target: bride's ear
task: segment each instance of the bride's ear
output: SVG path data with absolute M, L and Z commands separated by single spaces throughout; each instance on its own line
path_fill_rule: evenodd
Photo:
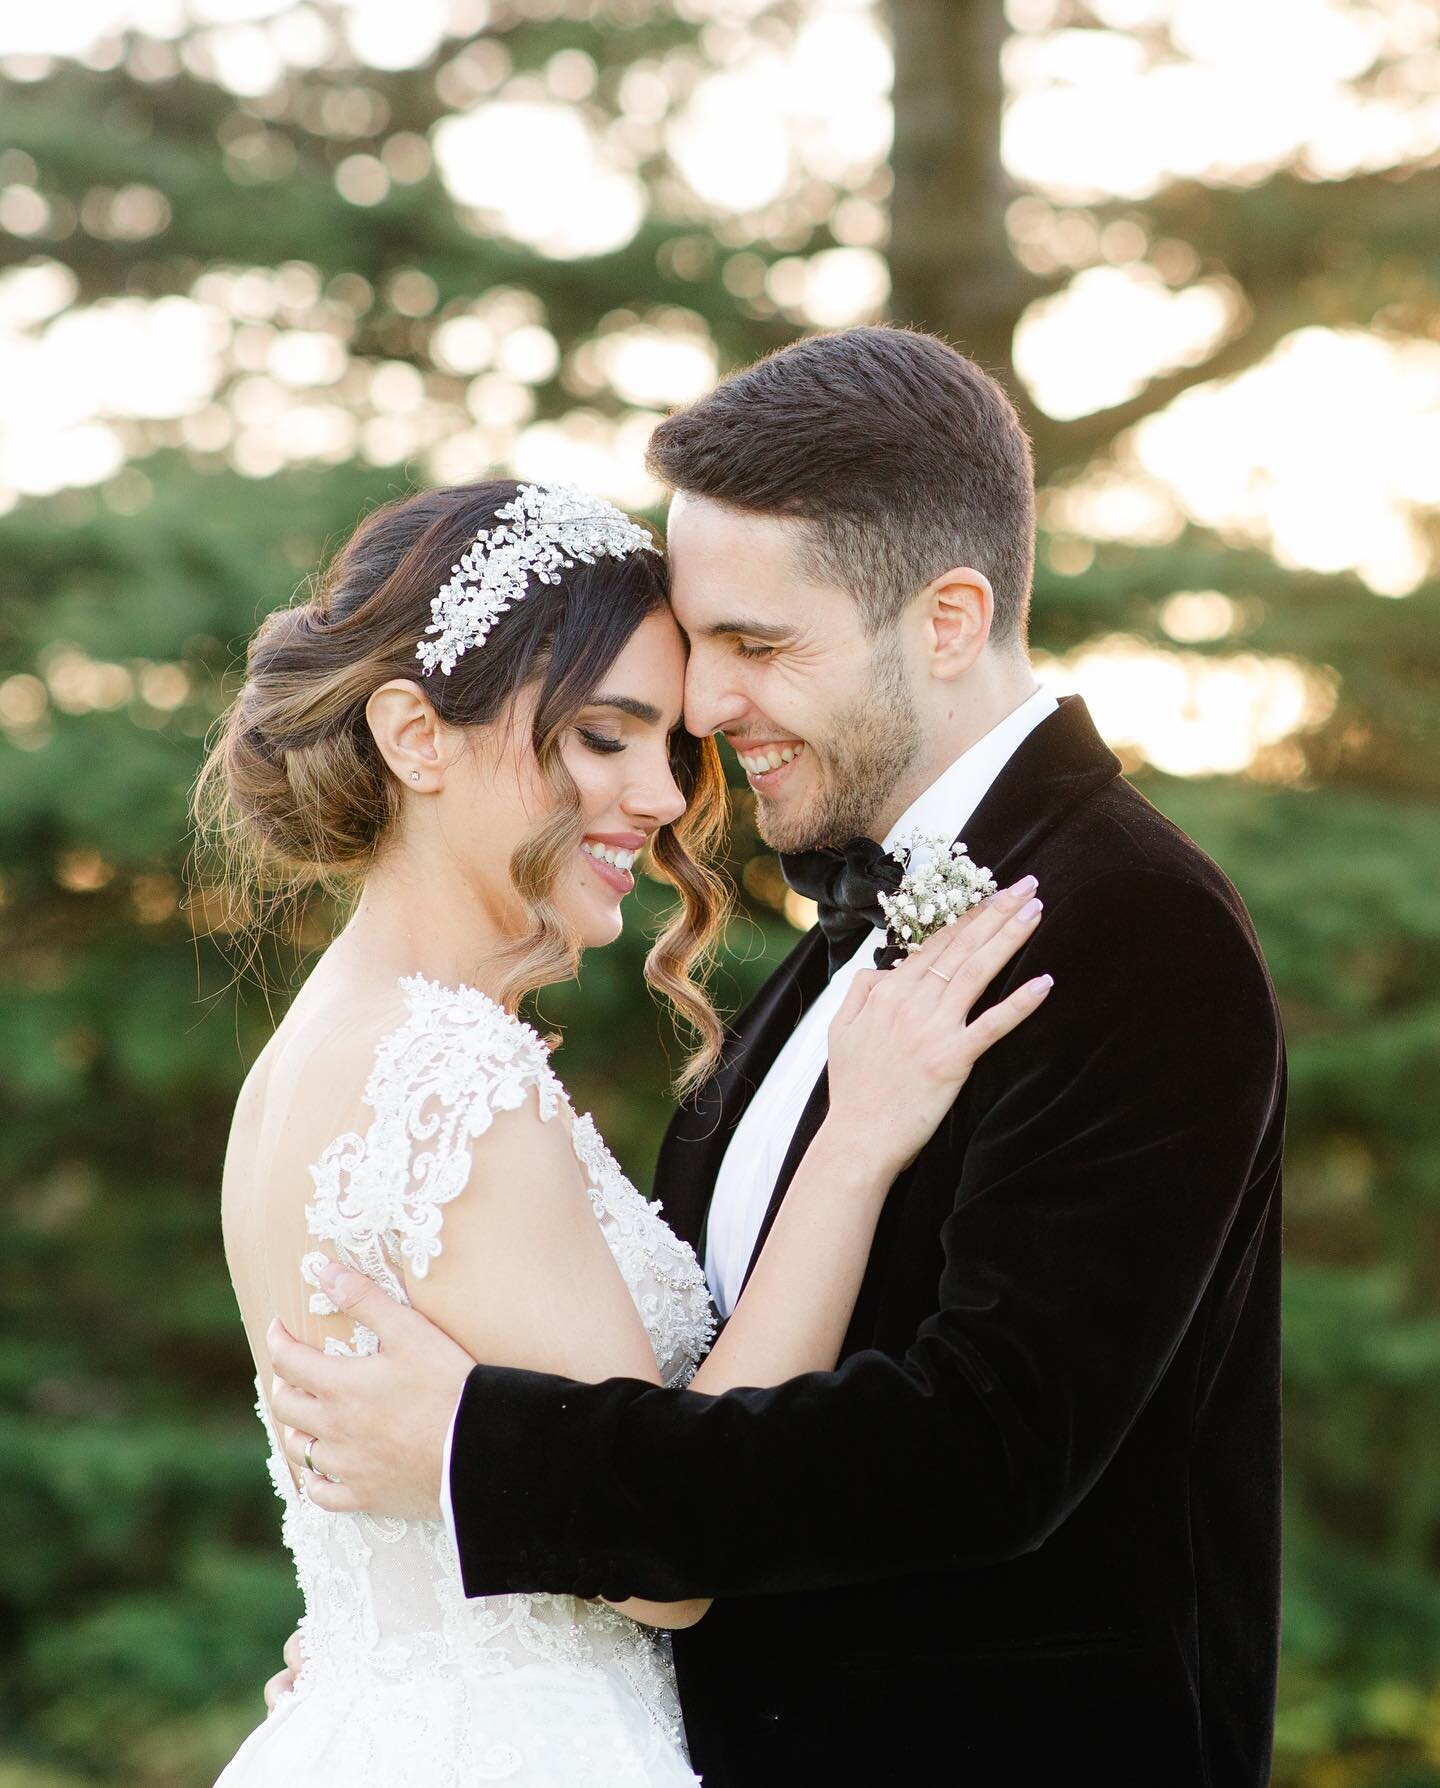
M 440 787 L 451 752 L 451 730 L 441 720 L 419 684 L 409 679 L 394 679 L 380 686 L 370 697 L 365 710 L 366 720 L 385 763 L 404 787 L 419 792 L 435 792 Z

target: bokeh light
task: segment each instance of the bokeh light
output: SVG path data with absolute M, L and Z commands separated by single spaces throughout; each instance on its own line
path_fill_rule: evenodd
M 374 208 L 434 168 L 463 225 L 558 261 L 625 250 L 654 214 L 702 226 L 666 245 L 664 265 L 693 278 L 717 267 L 738 302 L 799 327 L 838 327 L 883 316 L 890 295 L 881 178 L 890 146 L 892 58 L 879 9 L 868 0 L 810 0 L 787 29 L 757 0 L 689 0 L 679 11 L 703 28 L 704 61 L 685 48 L 661 49 L 624 70 L 616 117 L 602 107 L 595 63 L 581 50 L 558 50 L 540 70 L 517 71 L 481 0 L 347 0 L 330 10 L 278 0 L 80 0 L 0 18 L 0 55 L 34 78 L 48 57 L 103 56 L 130 30 L 134 56 L 174 54 L 238 96 L 275 105 L 286 73 L 344 55 L 375 70 L 435 69 L 447 112 L 428 135 L 392 128 L 362 77 L 323 93 L 324 125 L 343 146 L 332 178 L 347 203 Z M 707 389 L 722 359 L 700 314 L 675 307 L 597 318 L 593 335 L 564 354 L 537 298 L 501 287 L 446 302 L 422 269 L 396 274 L 381 295 L 325 288 L 316 270 L 207 269 L 188 294 L 77 304 L 73 274 L 43 248 L 56 219 L 34 163 L 0 153 L 0 222 L 37 251 L 0 277 L 0 506 L 67 486 L 100 486 L 161 442 L 227 461 L 252 478 L 353 457 L 455 479 L 511 464 L 528 475 L 579 478 L 621 501 L 652 503 L 660 495 L 643 472 L 644 435 L 655 416 Z M 1016 372 L 1041 410 L 1062 423 L 1123 406 L 1157 378 L 1200 365 L 1250 323 L 1240 289 L 1177 241 L 1152 241 L 1139 223 L 1103 209 L 1180 176 L 1249 183 L 1298 158 L 1319 179 L 1440 149 L 1440 88 L 1423 5 L 1354 8 L 1333 0 L 1279 0 L 1260 14 L 1240 0 L 1097 0 L 1093 27 L 1066 28 L 1057 0 L 1010 0 L 1004 160 L 1022 189 L 1008 215 L 1017 258 L 1061 288 L 1032 302 L 1015 335 Z M 1193 523 L 1271 550 L 1284 565 L 1356 573 L 1380 594 L 1404 595 L 1431 571 L 1440 480 L 1440 346 L 1309 325 L 1287 335 L 1244 373 L 1187 389 L 1042 502 L 1057 568 L 1087 564 L 1093 541 L 1157 542 Z M 1245 659 L 1190 667 L 1184 703 L 1151 704 L 1145 694 L 1179 672 L 1102 642 L 1076 665 L 1111 715 L 1130 688 L 1149 760 L 1182 770 L 1233 767 L 1241 739 L 1263 745 L 1272 721 L 1228 725 L 1216 701 L 1275 716 L 1286 672 Z M 169 200 L 132 181 L 87 200 L 84 228 L 119 241 L 164 231 Z M 290 153 L 285 139 L 253 116 L 226 138 L 237 178 L 270 177 Z M 359 348 L 361 322 L 376 301 L 425 327 L 417 357 Z M 1403 52 L 1393 80 L 1366 92 L 1355 80 L 1380 55 Z M 669 158 L 668 178 L 648 178 L 655 157 Z M 559 384 L 570 408 L 536 397 Z

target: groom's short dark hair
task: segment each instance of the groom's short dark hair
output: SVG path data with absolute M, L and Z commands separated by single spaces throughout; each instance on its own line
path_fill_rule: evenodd
M 1035 531 L 1034 473 L 1029 443 L 1007 394 L 979 366 L 934 336 L 902 328 L 862 327 L 801 340 L 732 375 L 702 399 L 662 421 L 651 438 L 649 469 L 670 488 L 753 513 L 801 519 L 810 551 L 806 572 L 836 582 L 856 595 L 867 631 L 876 632 L 932 580 L 955 565 L 971 566 L 989 577 L 995 596 L 994 642 L 1025 642 Z

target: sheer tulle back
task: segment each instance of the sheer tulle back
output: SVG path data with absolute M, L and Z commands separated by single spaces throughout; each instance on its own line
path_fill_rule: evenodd
M 270 1473 L 284 1507 L 283 1531 L 307 1605 L 302 1624 L 305 1667 L 296 1690 L 250 1738 L 220 1780 L 229 1788 L 327 1779 L 438 1785 L 496 1781 L 524 1784 L 690 1784 L 666 1640 L 606 1605 L 565 1597 L 520 1595 L 466 1600 L 448 1535 L 439 1523 L 328 1515 L 302 1497 L 271 1430 L 261 1385 L 258 1408 L 271 1439 Z M 292 1246 L 290 1287 L 309 1285 L 298 1312 L 293 1288 L 283 1304 L 333 1352 L 370 1351 L 376 1338 L 358 1326 L 346 1331 L 314 1281 L 326 1252 L 365 1270 L 399 1301 L 407 1301 L 406 1274 L 423 1274 L 442 1249 L 444 1209 L 467 1185 L 472 1159 L 495 1113 L 535 1096 L 543 1119 L 567 1124 L 594 1213 L 651 1340 L 663 1382 L 680 1386 L 693 1372 L 714 1328 L 704 1281 L 695 1258 L 626 1179 L 587 1115 L 576 1118 L 537 1035 L 475 989 L 445 989 L 416 976 L 400 984 L 402 1018 L 376 1045 L 363 1099 L 369 1122 L 332 1135 L 310 1166 L 311 1193 L 298 1226 L 284 1209 L 262 1222 L 243 1207 L 240 1187 L 227 1187 L 227 1247 L 253 1341 L 276 1270 L 277 1249 Z M 331 1080 L 354 1051 L 343 1037 L 332 1050 Z M 267 1077 L 284 1068 L 286 1040 L 279 1040 Z M 319 1101 L 331 1113 L 345 1106 L 343 1089 Z M 267 1112 L 248 1114 L 263 1140 Z

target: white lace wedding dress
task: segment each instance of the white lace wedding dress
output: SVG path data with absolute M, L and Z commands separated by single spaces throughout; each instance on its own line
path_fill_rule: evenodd
M 304 1596 L 303 1669 L 296 1686 L 243 1744 L 216 1788 L 458 1788 L 503 1782 L 515 1788 L 692 1788 L 666 1637 L 603 1604 L 563 1596 L 518 1594 L 467 1600 L 443 1524 L 327 1514 L 298 1495 L 261 1396 L 259 1408 L 271 1440 L 270 1473 L 284 1506 L 283 1530 Z M 538 1035 L 482 993 L 412 978 L 403 982 L 409 1017 L 379 1045 L 365 1097 L 375 1116 L 365 1135 L 338 1136 L 311 1170 L 316 1194 L 306 1213 L 310 1234 L 405 1302 L 396 1267 L 421 1276 L 440 1251 L 443 1209 L 468 1183 L 472 1153 L 497 1111 L 514 1109 L 536 1088 L 542 1118 L 568 1122 L 598 1222 L 646 1326 L 665 1385 L 686 1383 L 713 1335 L 712 1309 L 697 1260 L 623 1174 L 588 1115 L 575 1117 Z M 326 1352 L 370 1352 L 378 1345 L 374 1333 L 356 1324 L 351 1345 L 329 1340 Z M 307 1254 L 300 1268 L 313 1288 L 324 1253 Z M 333 1314 L 333 1306 L 316 1290 L 311 1309 Z

